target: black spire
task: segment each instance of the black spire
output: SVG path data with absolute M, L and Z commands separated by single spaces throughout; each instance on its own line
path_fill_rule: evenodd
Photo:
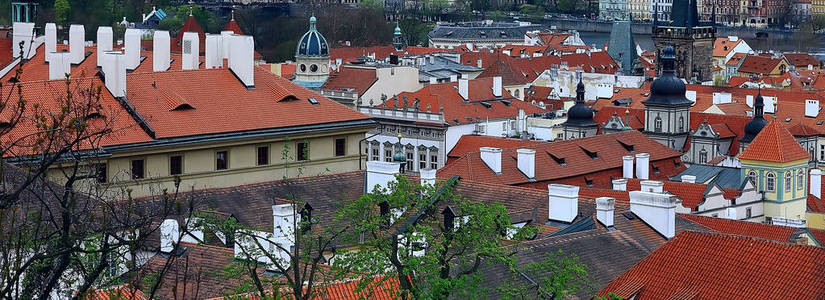
M 661 69 L 661 75 L 651 84 L 650 91 L 650 97 L 642 103 L 646 105 L 663 106 L 689 106 L 693 103 L 685 97 L 686 89 L 684 82 L 676 76 L 675 67 L 675 52 L 673 46 L 669 45 L 664 48 L 660 57 Z
M 712 2 L 712 8 L 711 21 L 711 25 L 714 26 L 716 25 L 716 6 L 715 4 L 716 0 L 711 0 Z
M 743 143 L 748 143 L 752 141 L 756 136 L 764 127 L 767 123 L 763 115 L 764 101 L 760 90 L 754 102 L 754 118 L 745 125 L 744 130 L 744 135 L 739 141 Z
M 585 127 L 592 126 L 597 126 L 593 119 L 593 110 L 584 103 L 585 88 L 580 75 L 576 90 L 576 103 L 568 110 L 567 119 L 563 125 L 568 126 Z
M 653 4 L 654 6 L 654 19 L 653 24 L 654 28 L 657 24 L 658 22 L 658 1 L 656 0 L 654 0 Z
M 576 96 L 576 103 L 584 103 L 585 86 L 584 85 L 582 81 L 581 75 L 580 74 L 578 85 L 577 83 Z
M 763 117 L 764 111 L 763 113 L 764 106 L 764 102 L 763 98 L 761 94 L 761 87 L 760 89 L 754 103 L 754 117 L 757 118 L 765 118 Z

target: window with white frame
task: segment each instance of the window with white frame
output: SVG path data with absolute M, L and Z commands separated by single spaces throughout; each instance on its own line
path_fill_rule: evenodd
M 770 192 L 774 192 L 776 189 L 776 174 L 772 172 L 766 173 L 766 177 L 765 190 Z
M 797 190 L 803 190 L 804 186 L 805 178 L 805 173 L 804 169 L 801 169 L 797 171 Z
M 793 187 L 792 184 L 792 175 L 791 171 L 787 171 L 784 176 L 784 183 L 785 183 L 784 187 L 784 191 L 791 191 Z

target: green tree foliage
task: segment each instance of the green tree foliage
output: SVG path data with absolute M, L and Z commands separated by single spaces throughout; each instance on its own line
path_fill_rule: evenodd
M 508 279 L 497 287 L 503 299 L 562 299 L 585 288 L 589 282 L 585 265 L 580 263 L 576 255 L 566 255 L 560 250 L 554 253 L 546 253 L 545 259 L 514 267 L 511 271 Z M 524 280 L 524 276 L 531 278 L 536 284 L 529 283 Z
M 428 35 L 433 25 L 430 23 L 420 22 L 422 21 L 409 18 L 405 18 L 399 22 L 399 26 L 402 31 L 402 35 L 407 44 L 413 46 L 417 45 L 421 45 L 426 46 L 428 43 Z
M 540 16 L 544 14 L 544 11 L 542 6 L 530 4 L 524 4 L 520 6 L 520 12 L 525 15 L 534 16 Z
M 55 18 L 56 23 L 61 24 L 66 24 L 69 16 L 71 7 L 68 0 L 56 0 L 54 4 Z
M 576 2 L 573 0 L 558 0 L 558 10 L 564 13 L 572 13 L 575 11 L 576 7 Z

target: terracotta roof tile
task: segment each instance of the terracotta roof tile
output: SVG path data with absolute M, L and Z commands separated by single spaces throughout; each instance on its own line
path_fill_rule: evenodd
M 449 158 L 458 158 L 465 155 L 466 153 L 475 152 L 479 152 L 479 147 L 511 148 L 533 145 L 543 143 L 543 141 L 517 139 L 478 135 L 465 135 L 460 137 L 458 141 L 448 155 Z
M 788 130 L 792 135 L 796 137 L 811 136 L 815 136 L 819 134 L 820 132 L 803 123 L 798 123 L 788 128 Z
M 811 55 L 807 53 L 785 53 L 784 56 L 790 63 L 798 68 L 803 68 L 807 69 L 808 65 L 811 65 L 815 67 L 819 67 L 820 61 L 815 58 Z
M 774 69 L 784 58 L 774 58 L 758 55 L 747 55 L 741 65 L 738 69 L 738 72 L 748 73 L 765 74 L 770 74 Z
M 635 295 L 635 299 L 667 299 L 678 294 L 684 290 L 696 291 L 701 299 L 737 299 L 753 298 L 812 299 L 820 297 L 825 293 L 825 281 L 821 280 L 825 257 L 825 248 L 788 244 L 756 238 L 720 234 L 685 231 L 656 250 L 629 270 L 601 290 L 598 294 L 604 296 L 609 292 L 615 292 L 620 297 L 629 298 Z
M 714 132 L 718 133 L 719 134 L 719 138 L 728 138 L 735 137 L 735 134 L 731 130 L 726 124 L 722 123 L 723 124 L 712 124 L 711 126 Z
M 148 300 L 148 297 L 139 289 L 127 284 L 104 288 L 100 288 L 95 290 L 82 299 L 87 300 Z
M 738 157 L 743 160 L 751 160 L 777 162 L 781 163 L 801 160 L 810 158 L 810 154 L 804 149 L 800 145 L 788 131 L 777 120 L 771 120 L 762 130 Z
M 817 213 L 825 213 L 825 200 L 820 199 L 813 195 L 808 194 L 807 199 L 806 199 L 808 211 L 810 212 Z M 825 240 L 822 241 L 825 242 Z
M 322 89 L 332 90 L 353 89 L 360 95 L 362 95 L 377 81 L 376 70 L 369 68 L 362 68 L 348 67 L 344 66 L 338 71 L 332 72 L 329 78 L 322 87 Z
M 710 217 L 696 215 L 680 214 L 681 217 L 711 229 L 719 233 L 730 234 L 753 237 L 782 242 L 792 242 L 796 228 L 744 221 L 726 219 L 722 218 Z
M 732 42 L 728 37 L 717 37 L 714 42 L 713 53 L 713 57 L 724 57 L 728 55 L 737 45 L 743 41 L 742 38 Z

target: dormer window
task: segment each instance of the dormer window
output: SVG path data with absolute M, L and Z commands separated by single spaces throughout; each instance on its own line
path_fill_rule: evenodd
M 566 164 L 565 159 L 560 157 L 558 157 L 551 153 L 547 152 L 552 159 L 558 164 L 561 166 L 565 166 Z

